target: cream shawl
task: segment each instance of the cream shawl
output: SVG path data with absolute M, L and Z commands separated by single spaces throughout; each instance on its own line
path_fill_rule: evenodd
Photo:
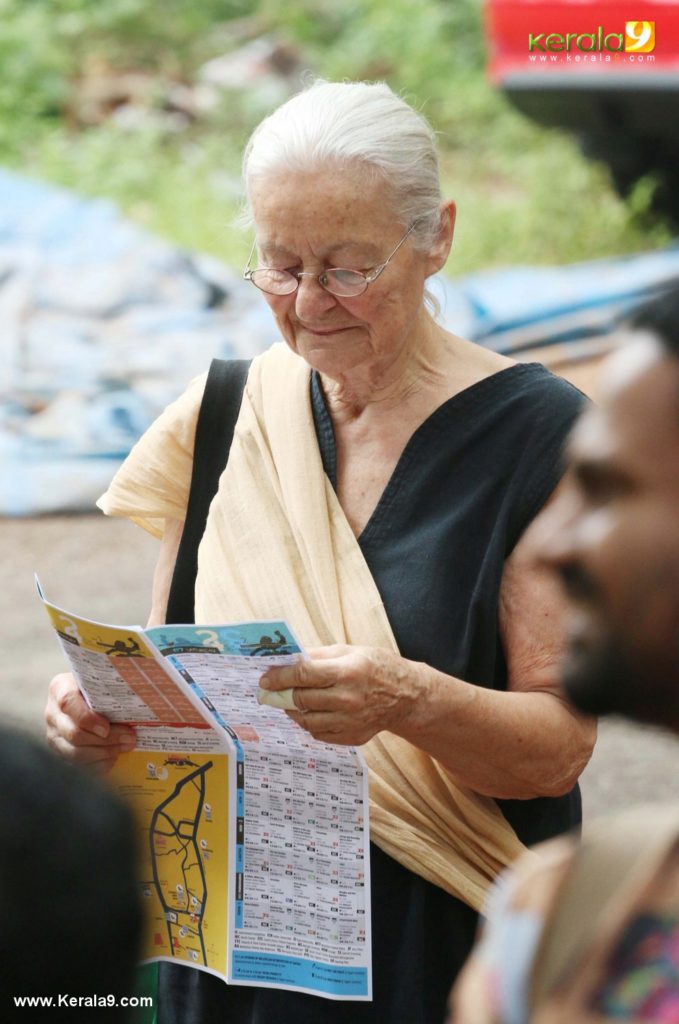
M 322 465 L 311 410 L 309 366 L 281 343 L 253 361 L 227 466 L 212 504 L 199 552 L 196 588 L 196 622 L 211 623 L 286 618 L 305 647 L 342 643 L 388 647 L 398 651 L 378 590 Z M 370 824 L 372 840 L 401 864 L 479 910 L 492 879 L 525 849 L 493 801 L 455 784 L 438 762 L 400 737 L 384 731 L 362 748 L 370 770 Z M 98 504 L 108 514 L 129 516 L 153 533 L 161 533 L 164 517 L 184 519 L 190 478 L 195 422 L 204 384 L 204 376 L 167 410 L 139 442 Z

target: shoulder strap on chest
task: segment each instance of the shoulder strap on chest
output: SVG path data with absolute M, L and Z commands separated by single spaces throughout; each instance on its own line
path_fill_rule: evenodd
M 166 623 L 187 624 L 195 621 L 194 600 L 198 547 L 204 533 L 210 504 L 217 491 L 220 477 L 227 463 L 250 364 L 247 360 L 227 360 L 214 359 L 211 364 L 197 422 L 190 490 L 186 518 L 171 584 L 166 619 Z

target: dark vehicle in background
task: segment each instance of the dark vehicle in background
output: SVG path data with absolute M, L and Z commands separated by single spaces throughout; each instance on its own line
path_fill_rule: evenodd
M 542 124 L 576 132 L 585 155 L 608 163 L 614 184 L 621 194 L 626 196 L 640 177 L 653 173 L 657 182 L 651 207 L 679 226 L 679 3 L 668 0 L 568 0 L 545 2 L 538 0 L 486 0 L 486 32 L 489 49 L 489 71 L 494 82 L 520 111 Z

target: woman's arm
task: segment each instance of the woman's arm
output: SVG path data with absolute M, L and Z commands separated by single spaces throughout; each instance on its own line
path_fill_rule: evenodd
M 170 588 L 184 525 L 184 521 L 175 519 L 166 519 L 160 551 L 154 572 L 152 591 L 151 609 L 147 623 L 145 628 L 165 624 Z
M 270 689 L 295 688 L 295 702 L 305 713 L 289 712 L 313 736 L 326 741 L 360 745 L 385 728 L 403 737 L 438 759 L 459 783 L 490 797 L 523 799 L 564 794 L 571 788 L 589 760 L 596 735 L 595 723 L 576 714 L 558 692 L 558 666 L 563 645 L 564 601 L 553 578 L 532 564 L 527 542 L 523 538 L 506 564 L 500 594 L 499 626 L 508 664 L 508 692 L 497 691 L 469 684 L 421 663 L 411 662 L 383 649 L 339 646 L 314 650 L 309 661 L 267 673 L 261 684 Z
M 444 764 L 457 781 L 486 795 L 502 798 L 524 798 L 561 795 L 571 789 L 590 758 L 596 737 L 596 723 L 576 713 L 559 691 L 559 668 L 564 642 L 565 602 L 555 580 L 545 571 L 532 565 L 522 541 L 506 564 L 500 592 L 499 625 L 508 668 L 508 690 L 504 692 L 468 685 L 422 665 L 422 691 L 434 699 L 417 701 L 410 724 L 400 733 L 421 747 L 426 734 L 437 740 L 436 751 L 424 747 Z

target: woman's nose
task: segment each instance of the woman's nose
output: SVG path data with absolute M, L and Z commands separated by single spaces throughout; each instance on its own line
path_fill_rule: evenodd
M 295 309 L 298 316 L 301 320 L 312 321 L 314 317 L 334 307 L 337 303 L 336 298 L 324 289 L 320 284 L 316 275 L 304 273 L 300 276 L 295 298 Z

